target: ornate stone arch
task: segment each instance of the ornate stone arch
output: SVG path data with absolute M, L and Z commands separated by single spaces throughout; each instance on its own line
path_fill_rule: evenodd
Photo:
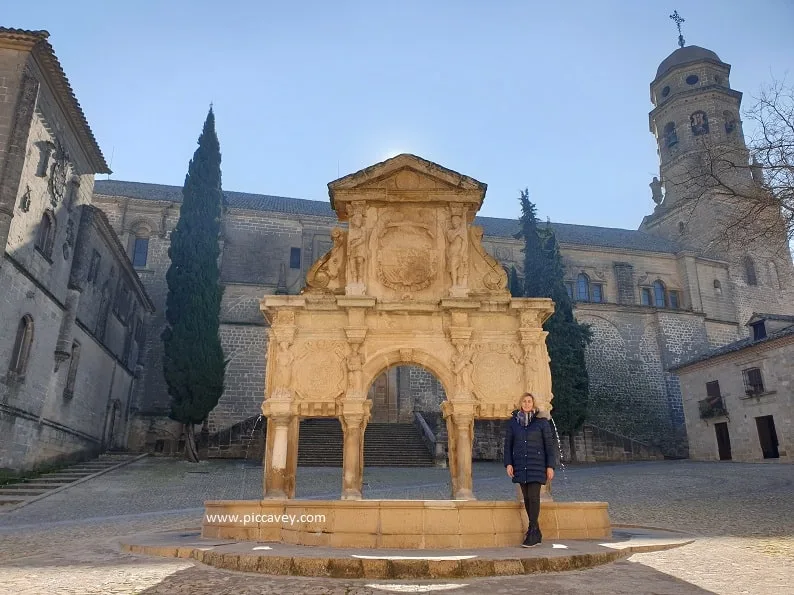
M 455 381 L 448 364 L 424 349 L 414 348 L 392 348 L 373 355 L 362 367 L 362 381 L 364 387 L 370 386 L 380 374 L 392 366 L 401 365 L 415 365 L 423 367 L 434 375 L 441 384 L 447 395 L 454 389 Z
M 550 298 L 511 298 L 504 269 L 482 248 L 482 230 L 471 225 L 486 193 L 484 184 L 412 155 L 401 155 L 330 183 L 331 204 L 342 222 L 349 222 L 347 233 L 335 233 L 334 247 L 311 268 L 301 295 L 267 295 L 259 305 L 269 325 L 264 414 L 268 418 L 265 485 L 266 497 L 294 497 L 299 420 L 304 417 L 338 417 L 344 434 L 342 499 L 361 499 L 363 463 L 363 437 L 372 403 L 367 398 L 367 387 L 384 369 L 396 364 L 417 364 L 433 372 L 444 387 L 447 399 L 441 405 L 449 436 L 450 468 L 454 498 L 473 499 L 471 473 L 474 419 L 508 419 L 521 392 L 532 391 L 542 415 L 549 414 L 552 399 L 549 360 L 542 323 L 555 311 Z

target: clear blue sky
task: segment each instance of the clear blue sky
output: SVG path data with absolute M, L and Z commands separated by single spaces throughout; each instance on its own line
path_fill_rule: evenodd
M 648 183 L 658 170 L 655 142 L 648 130 L 649 86 L 659 63 L 676 48 L 677 33 L 668 16 L 675 8 L 683 15 L 686 43 L 710 48 L 732 66 L 732 87 L 744 92 L 746 108 L 762 85 L 794 68 L 794 3 L 789 0 L 624 0 L 533 2 L 526 0 L 281 1 L 255 0 L 18 1 L 4 0 L 0 18 L 4 26 L 46 30 L 117 179 L 181 185 L 210 101 L 214 102 L 223 157 L 223 186 L 228 190 L 327 200 L 327 182 L 400 152 L 411 152 L 489 184 L 481 215 L 517 217 L 519 188 L 528 187 L 542 219 L 635 229 L 653 206 Z

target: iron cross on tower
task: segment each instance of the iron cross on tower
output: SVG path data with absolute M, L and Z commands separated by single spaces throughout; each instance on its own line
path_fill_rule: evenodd
M 673 14 L 669 15 L 669 18 L 673 20 L 676 24 L 678 29 L 679 34 L 678 41 L 678 45 L 682 48 L 684 47 L 685 43 L 684 37 L 683 37 L 681 29 L 681 24 L 686 20 L 680 16 L 675 9 Z

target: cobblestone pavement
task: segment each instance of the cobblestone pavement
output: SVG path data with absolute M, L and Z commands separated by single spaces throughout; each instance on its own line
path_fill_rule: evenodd
M 563 593 L 752 593 L 781 595 L 794 592 L 794 500 L 794 466 L 775 464 L 709 463 L 672 461 L 573 467 L 558 475 L 554 487 L 555 500 L 608 500 L 612 522 L 676 528 L 697 534 L 697 542 L 682 548 L 632 556 L 629 560 L 589 570 L 529 576 L 437 581 L 395 581 L 337 580 L 265 576 L 227 572 L 187 561 L 120 554 L 118 537 L 139 532 L 199 527 L 205 499 L 258 498 L 261 494 L 261 467 L 234 461 L 214 461 L 192 466 L 177 460 L 148 458 L 12 512 L 0 514 L 0 593 L 38 593 L 255 594 L 277 593 L 342 594 L 430 592 L 510 594 L 528 591 Z M 435 468 L 409 469 L 366 468 L 366 498 L 444 498 L 449 496 L 449 471 Z M 341 469 L 299 468 L 298 496 L 304 498 L 338 498 L 341 481 Z M 500 464 L 475 463 L 475 492 L 480 499 L 511 499 L 515 493 Z

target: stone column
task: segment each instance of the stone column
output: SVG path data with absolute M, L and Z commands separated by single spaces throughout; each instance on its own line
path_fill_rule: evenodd
M 474 500 L 472 474 L 473 425 L 474 419 L 473 414 L 465 413 L 456 413 L 452 415 L 456 429 L 456 458 L 458 483 L 455 495 L 455 499 Z
M 472 476 L 472 461 L 474 412 L 474 402 L 448 402 L 442 403 L 442 411 L 447 422 L 449 462 L 452 485 L 452 495 L 453 499 L 474 500 Z
M 363 456 L 364 442 L 364 434 L 369 417 L 371 401 L 359 400 L 357 401 L 344 401 L 340 418 L 343 431 L 343 463 L 342 500 L 362 500 L 362 489 L 364 460 Z
M 290 455 L 297 449 L 297 417 L 293 414 L 292 399 L 271 399 L 265 401 L 262 412 L 268 417 L 267 434 L 267 441 L 264 462 L 265 471 L 264 486 L 264 498 L 290 498 L 294 496 L 295 476 L 295 468 L 290 464 L 295 457 Z

